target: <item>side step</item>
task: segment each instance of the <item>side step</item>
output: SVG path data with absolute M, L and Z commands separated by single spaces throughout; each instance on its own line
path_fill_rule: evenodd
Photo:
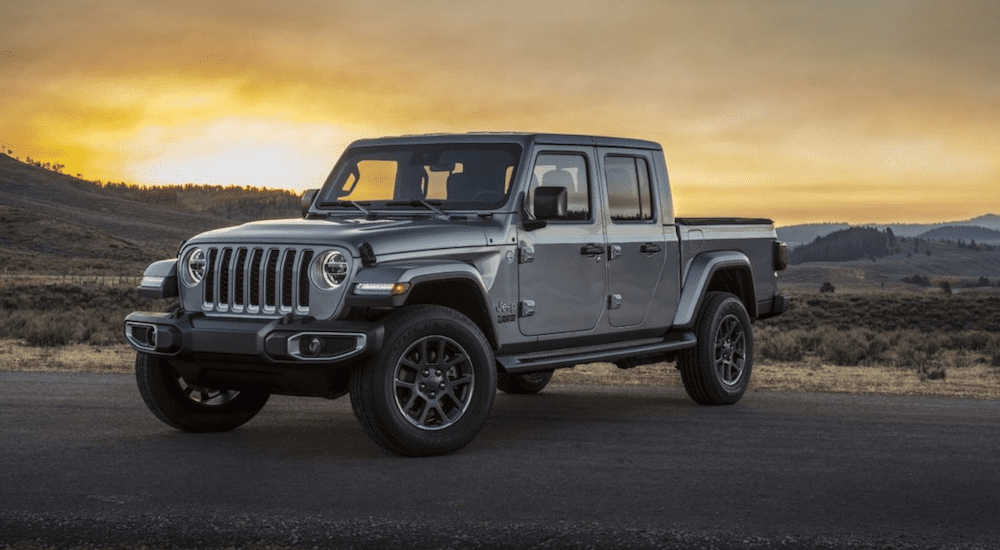
M 613 362 L 624 359 L 654 357 L 696 346 L 696 338 L 693 332 L 671 334 L 664 338 L 647 339 L 636 341 L 628 341 L 611 344 L 554 350 L 516 355 L 497 355 L 496 359 L 506 373 L 515 374 L 558 368 L 571 367 L 576 365 L 597 362 Z

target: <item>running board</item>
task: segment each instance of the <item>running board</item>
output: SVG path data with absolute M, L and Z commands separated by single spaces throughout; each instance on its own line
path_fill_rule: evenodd
M 613 362 L 624 359 L 654 357 L 696 346 L 697 341 L 693 332 L 670 334 L 665 338 L 646 339 L 594 346 L 554 350 L 516 355 L 497 355 L 496 359 L 504 371 L 510 374 L 531 372 L 556 368 L 571 367 L 580 364 L 599 362 Z

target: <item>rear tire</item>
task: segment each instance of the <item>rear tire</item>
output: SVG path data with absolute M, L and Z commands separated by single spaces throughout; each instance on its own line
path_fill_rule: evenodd
M 727 405 L 737 403 L 745 392 L 751 378 L 753 358 L 753 330 L 749 316 L 742 302 L 735 295 L 725 292 L 709 292 L 706 297 L 695 328 L 697 343 L 695 347 L 683 351 L 679 354 L 677 362 L 686 392 L 695 402 L 705 405 Z
M 139 352 L 136 356 L 135 367 L 137 383 L 140 395 L 151 412 L 164 423 L 174 428 L 190 432 L 221 432 L 231 430 L 249 421 L 264 407 L 270 395 L 267 391 L 242 391 L 207 388 L 189 383 L 163 358 Z
M 553 376 L 554 369 L 524 374 L 514 374 L 498 373 L 497 378 L 497 387 L 504 392 L 514 394 L 531 394 L 539 392 L 545 388 Z
M 497 387 L 495 362 L 491 347 L 482 332 L 468 317 L 452 309 L 435 305 L 417 305 L 391 314 L 385 321 L 385 343 L 377 355 L 352 371 L 350 393 L 353 410 L 364 430 L 376 443 L 395 453 L 408 456 L 429 456 L 450 453 L 469 443 L 481 430 L 492 406 Z

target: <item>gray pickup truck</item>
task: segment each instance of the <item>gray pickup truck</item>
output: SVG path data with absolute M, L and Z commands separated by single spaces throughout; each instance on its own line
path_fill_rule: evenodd
M 304 193 L 301 219 L 258 222 L 202 233 L 183 243 L 177 258 L 153 263 L 144 273 L 138 292 L 148 298 L 179 297 L 170 313 L 134 312 L 124 320 L 125 338 L 137 350 L 136 375 L 141 396 L 157 418 L 177 429 L 197 432 L 228 431 L 250 420 L 273 394 L 334 398 L 349 394 L 353 409 L 365 432 L 382 447 L 404 455 L 438 455 L 459 449 L 477 436 L 489 413 L 497 390 L 528 394 L 544 389 L 556 368 L 607 361 L 623 369 L 675 359 L 688 395 L 699 404 L 717 405 L 737 403 L 750 381 L 753 357 L 752 321 L 780 314 L 788 307 L 788 298 L 777 292 L 776 273 L 787 266 L 787 247 L 778 241 L 771 220 L 736 218 L 675 218 L 662 147 L 650 141 L 577 135 L 479 133 L 396 137 L 357 141 L 348 147 L 321 189 Z

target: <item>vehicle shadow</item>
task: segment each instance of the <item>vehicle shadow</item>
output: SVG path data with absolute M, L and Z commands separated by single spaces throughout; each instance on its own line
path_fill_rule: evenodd
M 699 408 L 683 392 L 670 389 L 627 387 L 554 386 L 537 394 L 517 395 L 498 392 L 490 415 L 482 431 L 472 443 L 453 454 L 460 455 L 480 453 L 516 441 L 552 440 L 555 432 L 592 432 L 596 423 L 605 430 L 610 422 L 626 428 L 630 424 L 643 424 L 650 421 L 661 423 L 683 419 Z M 230 432 L 211 434 L 193 434 L 171 431 L 158 438 L 160 443 L 168 442 L 174 453 L 189 447 L 225 457 L 255 456 L 281 460 L 407 460 L 383 449 L 369 439 L 352 413 L 348 396 L 332 402 L 277 397 L 252 421 Z

